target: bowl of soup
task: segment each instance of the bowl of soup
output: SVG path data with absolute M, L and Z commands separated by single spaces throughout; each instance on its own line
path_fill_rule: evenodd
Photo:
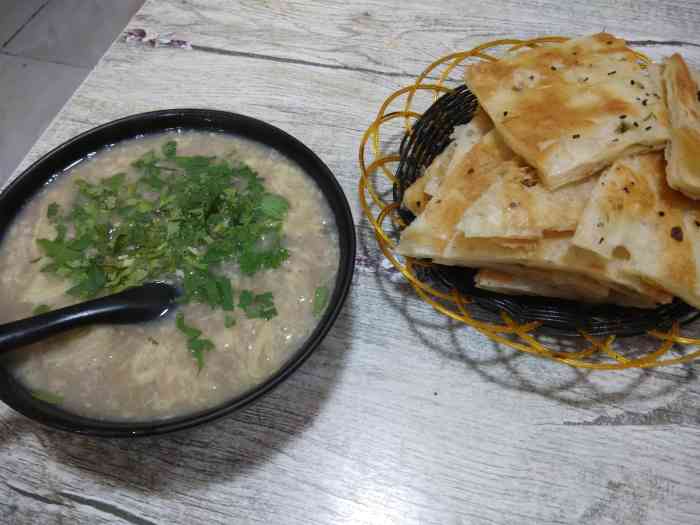
M 355 235 L 351 211 L 341 187 L 327 166 L 301 142 L 274 126 L 243 115 L 204 109 L 172 109 L 133 115 L 90 130 L 61 145 L 33 164 L 0 193 L 0 324 L 158 280 L 173 283 L 180 292 L 176 312 L 154 322 L 126 325 L 105 325 L 83 328 L 0 356 L 0 400 L 26 416 L 53 427 L 86 434 L 115 437 L 160 434 L 208 422 L 244 406 L 284 380 L 317 348 L 340 313 L 351 283 L 355 256 Z

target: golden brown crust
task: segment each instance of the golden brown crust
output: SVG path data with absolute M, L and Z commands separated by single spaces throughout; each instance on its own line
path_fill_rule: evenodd
M 560 271 L 582 275 L 623 294 L 636 297 L 646 297 L 649 304 L 671 302 L 672 296 L 656 287 L 645 283 L 635 276 L 624 273 L 621 263 L 615 260 L 607 260 L 591 252 L 573 245 L 571 235 L 562 233 L 549 235 L 537 241 L 523 241 L 519 243 L 511 242 L 506 245 L 496 239 L 468 239 L 463 236 L 457 235 L 445 246 L 442 257 L 432 257 L 436 261 L 443 264 L 472 267 L 477 267 L 509 264 L 516 264 L 546 271 Z
M 644 281 L 673 293 L 696 307 L 700 306 L 700 249 L 697 244 L 700 240 L 700 204 L 671 189 L 665 180 L 665 161 L 659 152 L 619 160 L 602 175 L 585 210 L 574 238 L 574 244 L 598 254 L 608 260 L 618 260 L 623 273 L 637 276 Z
M 452 137 L 453 141 L 434 159 L 423 175 L 416 180 L 404 193 L 403 206 L 408 209 L 416 216 L 423 212 L 433 195 L 437 194 L 443 178 L 448 172 L 461 169 L 460 164 L 471 161 L 466 160 L 473 146 L 481 140 L 487 133 L 493 129 L 493 124 L 482 108 L 477 108 L 470 122 L 465 125 L 455 127 Z
M 465 209 L 496 180 L 497 173 L 493 168 L 512 158 L 512 152 L 505 147 L 496 133 L 493 131 L 488 134 L 466 154 L 452 163 L 444 176 L 436 194 L 430 199 L 420 215 L 402 232 L 398 252 L 408 256 L 429 258 L 441 253 L 448 241 L 453 235 Z
M 591 193 L 595 182 L 594 178 L 573 183 L 552 192 L 543 187 L 533 170 L 519 163 L 509 162 L 501 166 L 502 174 L 471 206 L 467 207 L 458 226 L 459 230 L 467 237 L 540 238 L 547 232 L 572 232 L 576 229 L 580 216 Z
M 667 119 L 659 91 L 650 77 L 639 65 L 637 56 L 622 40 L 605 33 L 517 53 L 494 62 L 481 62 L 466 69 L 466 82 L 477 97 L 510 147 L 538 170 L 545 185 L 551 189 L 589 176 L 621 156 L 649 148 L 662 148 L 668 138 Z
M 668 182 L 671 187 L 680 191 L 693 199 L 700 199 L 700 103 L 698 99 L 698 93 L 699 87 L 693 73 L 679 54 L 674 54 L 664 62 L 663 79 L 665 94 L 669 109 L 671 124 L 671 140 L 666 150 L 666 157 L 668 164 Z
M 584 276 L 561 271 L 541 270 L 515 265 L 505 265 L 493 268 L 481 268 L 475 279 L 476 287 L 502 293 L 524 295 L 534 295 L 586 301 L 599 303 L 608 300 L 611 290 L 606 286 Z

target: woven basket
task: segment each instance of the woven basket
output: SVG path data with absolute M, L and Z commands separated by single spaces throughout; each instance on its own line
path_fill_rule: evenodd
M 700 345 L 700 339 L 679 336 L 680 327 L 697 318 L 700 312 L 679 300 L 652 310 L 619 307 L 611 305 L 591 305 L 559 299 L 505 295 L 480 290 L 474 286 L 475 269 L 450 267 L 398 256 L 394 251 L 399 232 L 415 218 L 411 212 L 401 207 L 403 193 L 448 144 L 454 127 L 469 122 L 479 103 L 467 87 L 458 82 L 451 88 L 446 85 L 451 72 L 467 60 L 498 60 L 496 53 L 508 53 L 520 48 L 565 41 L 565 37 L 547 37 L 528 41 L 504 40 L 488 43 L 468 51 L 451 54 L 434 62 L 411 84 L 390 95 L 381 107 L 375 120 L 365 132 L 360 148 L 360 197 L 364 212 L 374 229 L 379 246 L 387 258 L 411 284 L 421 298 L 441 313 L 472 327 L 500 344 L 579 367 L 605 369 L 658 366 L 691 361 L 700 356 L 700 351 L 687 352 L 685 347 L 676 356 L 677 345 Z M 625 336 L 641 335 L 656 341 L 656 345 L 642 344 L 650 351 L 640 352 L 639 348 L 625 348 Z M 403 124 L 403 135 L 396 140 L 383 138 L 382 132 L 397 121 Z M 433 95 L 433 102 L 423 112 L 416 110 L 418 95 L 424 91 Z M 543 334 L 568 339 L 566 344 L 545 345 L 541 341 Z M 639 61 L 645 66 L 650 59 L 638 53 Z M 392 110 L 402 102 L 402 109 Z

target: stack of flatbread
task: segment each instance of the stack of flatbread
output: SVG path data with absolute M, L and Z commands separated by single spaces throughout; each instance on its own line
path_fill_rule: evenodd
M 670 302 L 675 296 L 700 309 L 700 200 L 700 136 L 699 76 L 676 54 L 661 63 L 643 67 L 637 55 L 620 39 L 605 33 L 516 52 L 499 60 L 467 66 L 465 81 L 480 103 L 480 110 L 468 125 L 455 127 L 452 142 L 405 193 L 403 204 L 417 217 L 401 234 L 399 253 L 444 264 L 480 268 L 476 278 L 477 287 L 504 293 L 534 295 L 647 308 Z

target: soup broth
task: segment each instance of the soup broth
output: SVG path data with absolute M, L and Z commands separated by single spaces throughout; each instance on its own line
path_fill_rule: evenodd
M 333 290 L 339 263 L 338 238 L 333 216 L 320 189 L 298 165 L 268 147 L 234 136 L 215 132 L 176 131 L 129 140 L 99 152 L 58 175 L 41 193 L 28 203 L 5 234 L 0 247 L 0 323 L 19 319 L 47 308 L 59 308 L 80 300 L 65 292 L 75 284 L 46 268 L 51 261 L 37 239 L 54 239 L 60 233 L 52 216 L 56 209 L 69 211 L 77 199 L 76 181 L 80 179 L 94 185 L 122 172 L 121 184 L 134 184 L 149 171 L 133 163 L 152 152 L 167 152 L 167 143 L 177 142 L 177 156 L 213 157 L 232 166 L 248 166 L 260 177 L 266 191 L 273 195 L 263 203 L 280 223 L 280 253 L 287 255 L 254 272 L 242 270 L 244 262 L 225 261 L 215 266 L 217 274 L 230 282 L 231 298 L 218 299 L 229 308 L 208 305 L 205 292 L 178 306 L 177 313 L 161 320 L 137 325 L 99 326 L 81 329 L 17 351 L 3 359 L 17 379 L 38 397 L 79 415 L 105 420 L 138 421 L 176 417 L 215 407 L 251 389 L 277 372 L 310 336 L 325 308 L 329 293 Z M 160 177 L 186 177 L 188 173 L 161 156 L 159 162 L 163 169 Z M 182 287 L 185 276 L 181 270 L 161 277 Z M 245 183 L 233 187 L 230 195 L 247 190 Z M 267 232 L 258 242 L 263 245 L 271 243 Z M 191 247 L 193 257 L 201 254 L 202 247 Z M 191 343 L 190 339 L 210 341 L 206 345 Z M 154 203 L 160 190 L 151 187 Z M 202 332 L 194 338 L 190 328 Z M 216 228 L 211 235 L 216 241 Z

